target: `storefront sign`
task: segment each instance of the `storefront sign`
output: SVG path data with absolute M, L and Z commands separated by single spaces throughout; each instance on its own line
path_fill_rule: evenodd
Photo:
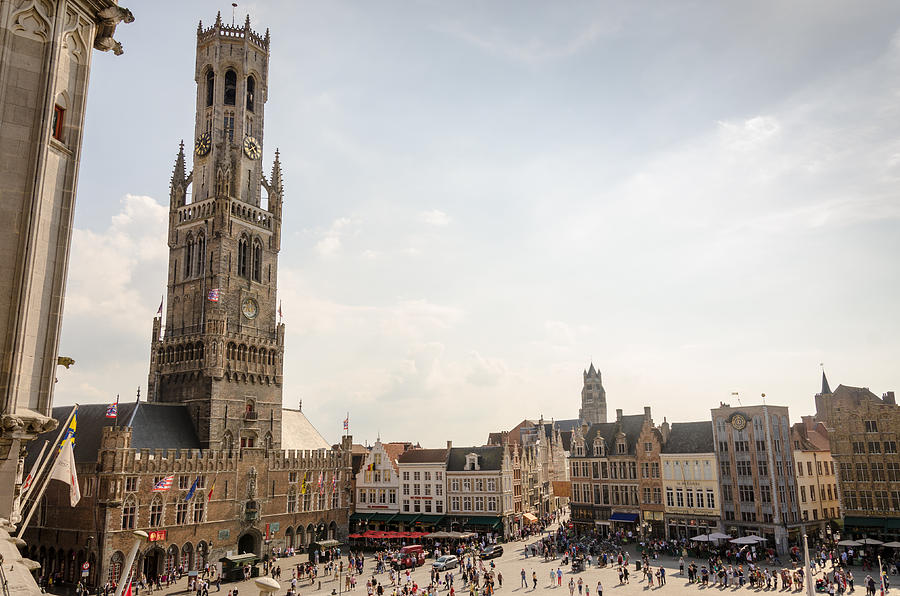
M 167 530 L 156 530 L 148 532 L 148 541 L 151 542 L 162 541 L 166 540 L 167 534 Z
M 272 522 L 270 525 L 270 531 L 274 533 L 274 532 L 278 532 L 280 528 L 280 522 Z
M 221 541 L 226 540 L 230 538 L 230 531 L 229 529 L 225 529 L 223 530 L 219 530 L 218 535 L 218 540 Z

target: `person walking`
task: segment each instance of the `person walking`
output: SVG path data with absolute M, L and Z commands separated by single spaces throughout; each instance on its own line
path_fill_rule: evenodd
M 598 581 L 596 589 L 596 596 L 603 596 L 603 587 L 601 581 L 598 580 Z
M 523 567 L 520 572 L 521 578 L 521 587 L 527 588 L 527 576 L 525 571 Z
M 575 583 L 573 578 L 570 578 L 569 585 L 568 583 L 569 588 L 570 596 L 574 596 L 575 587 Z
M 535 570 L 532 570 L 532 572 L 533 590 L 536 590 L 538 580 L 537 577 Z

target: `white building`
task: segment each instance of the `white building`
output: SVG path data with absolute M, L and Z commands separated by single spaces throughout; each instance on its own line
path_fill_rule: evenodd
M 399 490 L 399 478 L 397 472 L 396 462 L 379 439 L 368 452 L 356 477 L 356 493 L 355 512 L 358 516 L 381 514 L 395 514 L 399 512 L 398 494 Z M 387 518 L 383 515 L 379 515 L 379 518 Z
M 424 529 L 438 525 L 446 513 L 446 466 L 448 449 L 411 449 L 400 455 L 398 459 L 401 492 L 400 497 L 401 513 L 406 521 Z

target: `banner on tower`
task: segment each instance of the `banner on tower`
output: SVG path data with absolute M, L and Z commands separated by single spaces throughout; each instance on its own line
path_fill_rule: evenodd
M 219 289 L 217 288 L 215 289 L 210 289 L 208 292 L 208 300 L 214 302 L 218 302 L 219 300 Z

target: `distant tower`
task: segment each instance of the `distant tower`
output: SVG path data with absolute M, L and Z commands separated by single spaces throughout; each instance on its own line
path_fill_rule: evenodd
M 586 424 L 603 423 L 607 422 L 607 412 L 606 395 L 605 390 L 602 385 L 601 373 L 595 369 L 593 363 L 591 363 L 589 369 L 583 372 L 584 384 L 581 399 L 581 408 L 579 412 L 579 419 Z
M 276 321 L 277 266 L 280 248 L 283 187 L 278 151 L 268 180 L 262 170 L 263 122 L 268 86 L 269 34 L 261 35 L 251 29 L 249 15 L 243 26 L 224 25 L 219 15 L 211 27 L 198 26 L 195 76 L 197 88 L 192 172 L 187 172 L 183 147 L 178 151 L 170 188 L 168 300 L 164 333 L 157 317 L 153 327 L 148 401 L 186 404 L 204 448 L 280 447 L 284 325 Z

